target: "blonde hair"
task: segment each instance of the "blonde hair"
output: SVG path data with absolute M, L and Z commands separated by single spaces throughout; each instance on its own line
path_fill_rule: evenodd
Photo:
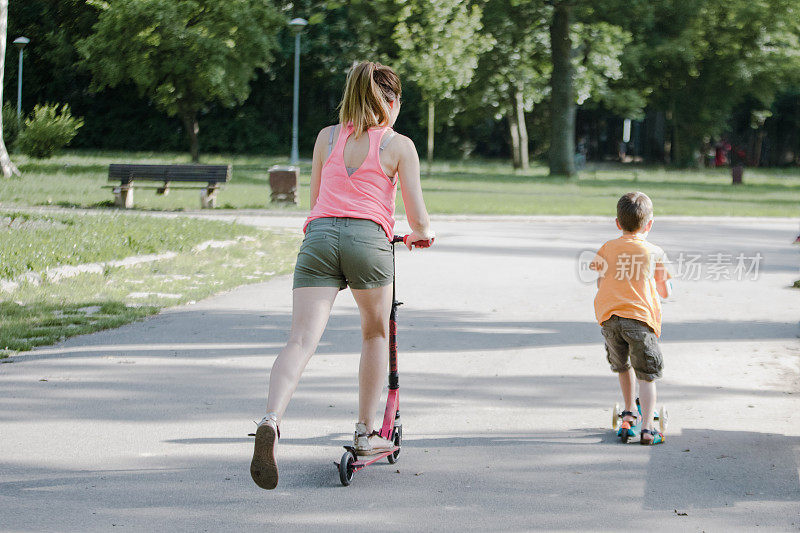
M 401 83 L 399 77 L 390 67 L 369 61 L 364 61 L 353 67 L 348 74 L 342 100 L 340 106 L 339 119 L 342 124 L 352 123 L 355 129 L 354 134 L 356 138 L 372 127 L 388 125 L 390 114 L 390 104 L 401 96 Z

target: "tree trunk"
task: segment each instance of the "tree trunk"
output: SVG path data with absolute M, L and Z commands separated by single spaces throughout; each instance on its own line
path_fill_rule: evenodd
M 190 144 L 190 150 L 192 162 L 195 163 L 199 163 L 199 147 L 198 138 L 199 126 L 197 118 L 197 113 L 194 109 L 190 111 L 185 111 L 182 115 L 182 119 Z
M 763 128 L 759 128 L 756 138 L 755 145 L 753 152 L 753 166 L 757 167 L 761 167 L 761 157 L 763 146 L 763 141 L 766 134 Z
M 519 131 L 520 157 L 521 170 L 529 170 L 528 134 L 525 119 L 525 114 L 523 97 L 523 93 L 521 90 L 517 90 L 515 96 L 517 123 Z
M 427 149 L 427 176 L 430 177 L 432 167 L 434 144 L 434 103 L 433 99 L 428 99 L 428 126 Z
M 514 169 L 518 169 L 521 167 L 520 156 L 520 145 L 519 130 L 516 117 L 516 113 L 512 108 L 507 112 L 507 117 L 509 125 L 509 130 L 511 139 L 512 159 L 512 164 Z
M 2 95 L 4 66 L 4 62 L 6 54 L 7 27 L 8 5 L 8 0 L 0 0 L 0 103 L 3 103 Z M 3 177 L 8 178 L 14 175 L 20 175 L 20 172 L 11 160 L 2 135 L 2 114 L 0 114 L 0 166 L 2 169 Z
M 576 107 L 574 91 L 574 74 L 571 61 L 572 47 L 570 29 L 573 6 L 560 1 L 555 6 L 553 17 L 550 27 L 552 65 L 551 86 L 552 125 L 551 130 L 551 142 L 549 158 L 550 168 L 550 175 L 573 176 L 575 172 L 574 157 L 575 150 L 574 141 Z
M 674 98 L 670 105 L 670 109 L 672 132 L 672 139 L 670 153 L 670 158 L 672 165 L 678 166 L 682 166 L 683 164 L 681 149 L 679 130 L 677 116 L 675 109 L 676 109 Z

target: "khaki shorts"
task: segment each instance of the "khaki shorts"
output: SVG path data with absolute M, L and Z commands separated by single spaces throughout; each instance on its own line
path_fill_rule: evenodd
M 385 286 L 392 283 L 394 272 L 392 246 L 381 226 L 372 220 L 341 217 L 327 217 L 313 220 L 307 226 L 305 236 L 298 254 L 294 275 L 293 288 L 310 287 L 338 287 L 342 290 L 349 285 L 353 289 L 370 289 Z
M 658 338 L 650 327 L 643 322 L 636 320 L 613 315 L 602 324 L 602 333 L 605 338 L 605 344 L 608 362 L 614 372 L 625 372 L 632 366 L 638 379 L 648 381 L 652 381 L 661 377 L 663 366 L 663 359 L 658 342 Z

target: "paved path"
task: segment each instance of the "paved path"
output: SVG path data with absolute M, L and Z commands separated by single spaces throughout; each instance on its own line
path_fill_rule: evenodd
M 86 336 L 18 357 L 0 367 L 0 531 L 126 531 L 397 530 L 616 530 L 643 527 L 656 530 L 796 530 L 800 528 L 800 368 L 800 292 L 788 287 L 798 276 L 798 248 L 789 246 L 799 227 L 791 221 L 658 219 L 650 238 L 677 258 L 681 253 L 764 255 L 757 281 L 679 281 L 674 298 L 666 304 L 663 348 L 667 369 L 658 389 L 672 416 L 667 444 L 656 448 L 618 444 L 610 432 L 610 409 L 620 394 L 605 361 L 599 329 L 592 319 L 593 286 L 581 283 L 576 269 L 579 254 L 615 236 L 612 220 L 601 218 L 490 218 L 437 220 L 438 241 L 431 251 L 398 254 L 400 308 L 401 397 L 405 441 L 398 465 L 380 464 L 357 473 L 351 488 L 340 487 L 334 465 L 352 432 L 359 337 L 356 310 L 349 292 L 341 294 L 317 356 L 313 358 L 286 416 L 279 451 L 282 483 L 274 492 L 261 491 L 249 479 L 252 422 L 262 414 L 268 370 L 287 333 L 290 317 L 290 278 L 243 288 L 112 331 Z M 299 227 L 298 218 L 253 215 L 246 221 L 266 226 Z

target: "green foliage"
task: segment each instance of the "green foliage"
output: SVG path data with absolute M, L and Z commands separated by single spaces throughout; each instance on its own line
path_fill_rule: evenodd
M 628 70 L 648 92 L 650 105 L 667 113 L 671 119 L 674 160 L 682 164 L 692 159 L 692 151 L 699 146 L 704 136 L 720 135 L 725 128 L 732 111 L 747 98 L 753 98 L 768 108 L 779 90 L 791 83 L 797 83 L 797 74 L 800 70 L 800 12 L 794 0 L 681 0 L 658 0 L 653 2 L 632 4 L 627 19 L 635 40 L 630 54 L 635 61 Z
M 20 127 L 19 118 L 17 115 L 16 108 L 7 102 L 2 107 L 2 127 L 3 141 L 10 150 L 16 141 L 19 133 Z
M 600 21 L 589 23 L 575 23 L 572 28 L 574 48 L 575 89 L 577 102 L 580 106 L 588 101 L 594 104 L 601 103 L 611 110 L 629 118 L 641 118 L 645 102 L 643 97 L 639 91 L 628 89 L 615 83 L 621 81 L 624 75 L 622 67 L 625 48 L 632 42 L 632 34 L 619 26 Z
M 483 23 L 485 31 L 493 37 L 494 43 L 481 57 L 470 92 L 475 98 L 474 107 L 491 106 L 497 121 L 514 107 L 514 92 L 522 90 L 525 110 L 529 112 L 549 94 L 550 59 L 549 40 L 547 15 L 542 2 L 521 2 L 517 0 L 489 0 L 483 10 Z
M 277 43 L 276 34 L 284 23 L 271 3 L 258 0 L 230 0 L 223 2 L 212 0 L 116 0 L 104 7 L 94 28 L 94 33 L 76 44 L 94 78 L 93 89 L 98 90 L 131 82 L 137 86 L 142 96 L 152 100 L 157 107 L 169 115 L 181 117 L 192 130 L 197 112 L 214 101 L 228 108 L 244 102 L 250 93 L 250 82 L 254 79 L 256 69 L 266 69 L 272 60 Z
M 23 129 L 18 136 L 18 145 L 22 153 L 38 159 L 45 159 L 50 157 L 59 149 L 69 144 L 83 125 L 83 119 L 72 116 L 69 106 L 65 104 L 59 108 L 58 104 L 35 105 L 32 116 L 25 120 Z
M 399 61 L 408 78 L 418 85 L 425 101 L 435 101 L 453 96 L 453 92 L 469 84 L 477 66 L 480 55 L 490 48 L 494 41 L 492 36 L 481 33 L 481 7 L 459 0 L 408 0 L 400 13 L 394 36 L 399 48 Z
M 318 129 L 333 122 L 347 68 L 356 60 L 373 59 L 398 68 L 410 56 L 437 55 L 455 49 L 457 67 L 470 67 L 459 55 L 473 51 L 476 40 L 491 35 L 495 43 L 480 55 L 468 84 L 437 101 L 438 127 L 444 132 L 436 142 L 450 155 L 473 152 L 483 156 L 509 155 L 508 123 L 512 91 L 521 89 L 532 143 L 540 154 L 550 141 L 550 44 L 547 29 L 554 5 L 566 0 L 472 0 L 429 2 L 439 9 L 473 13 L 473 5 L 481 7 L 480 28 L 475 34 L 459 34 L 451 21 L 422 14 L 422 0 L 296 0 L 216 2 L 201 0 L 115 0 L 110 2 L 77 0 L 26 0 L 9 4 L 8 35 L 27 35 L 33 42 L 25 51 L 25 105 L 51 101 L 66 102 L 86 123 L 70 146 L 93 148 L 174 151 L 183 148 L 185 128 L 164 112 L 170 96 L 210 89 L 213 99 L 203 99 L 197 108 L 197 123 L 203 135 L 198 144 L 204 152 L 287 153 L 291 128 L 293 38 L 284 21 L 300 15 L 311 22 L 302 35 L 300 131 L 300 149 L 308 155 Z M 659 154 L 670 140 L 677 157 L 689 157 L 703 137 L 728 134 L 733 119 L 745 129 L 752 120 L 754 131 L 766 132 L 764 156 L 772 163 L 787 162 L 799 153 L 794 103 L 800 82 L 798 0 L 570 0 L 575 15 L 572 30 L 577 101 L 597 115 L 638 117 L 644 104 L 651 119 L 667 117 L 667 138 L 649 139 L 646 153 Z M 429 75 L 411 76 L 425 65 L 403 70 L 405 104 L 396 127 L 419 144 L 424 138 L 426 82 L 448 76 L 437 66 Z M 238 58 L 259 58 L 262 38 L 274 42 L 267 59 L 243 78 L 223 43 L 234 26 Z M 17 58 L 12 53 L 6 63 L 5 95 L 16 94 Z M 275 23 L 253 23 L 257 30 L 241 41 L 237 37 L 266 11 L 271 12 Z M 246 91 L 223 91 L 234 97 L 216 97 L 220 79 Z M 420 46 L 410 51 L 400 49 L 398 29 Z M 194 77 L 202 81 L 190 87 L 172 79 Z M 140 85 L 147 78 L 164 84 Z M 776 94 L 788 95 L 772 106 Z

